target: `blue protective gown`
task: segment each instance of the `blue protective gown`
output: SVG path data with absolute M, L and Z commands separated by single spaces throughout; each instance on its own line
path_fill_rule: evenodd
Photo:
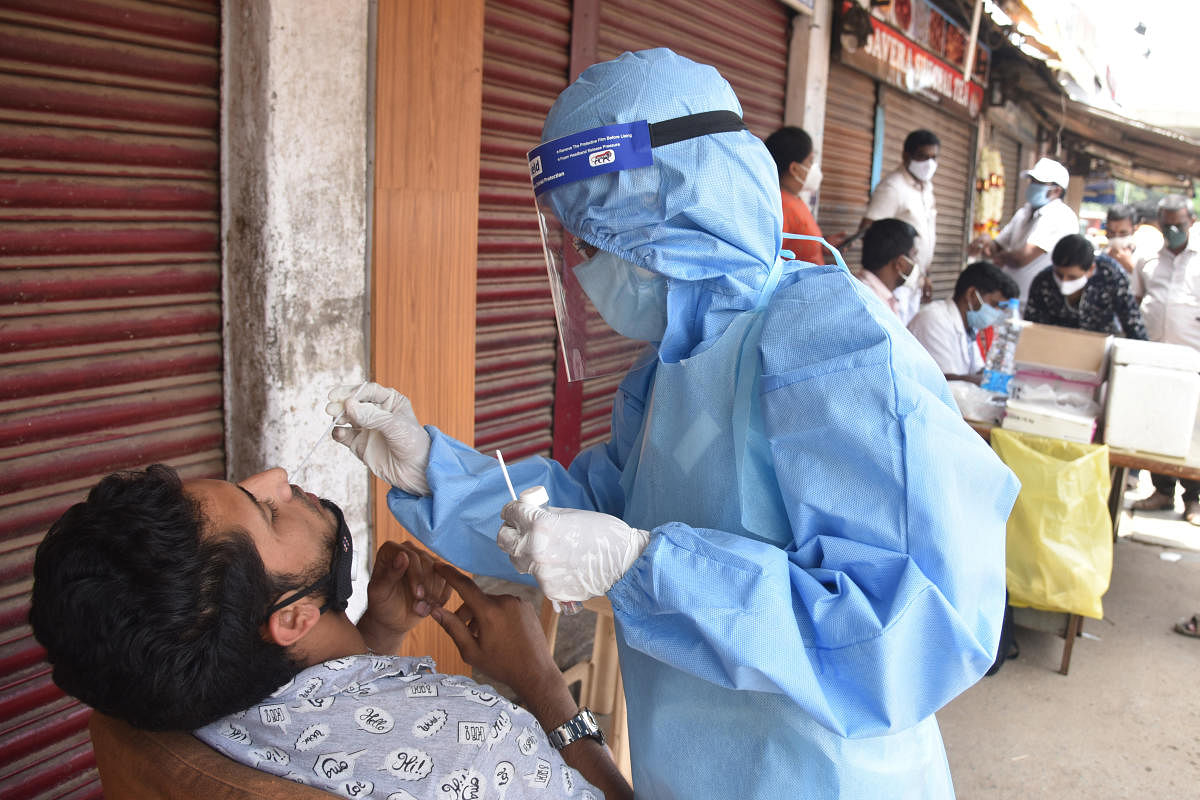
M 614 401 L 611 441 L 584 451 L 567 469 L 537 457 L 510 467 L 516 486 L 546 485 L 553 506 L 602 510 L 653 533 L 643 554 L 611 589 L 628 710 L 635 792 L 644 798 L 950 798 L 954 793 L 934 712 L 977 680 L 994 659 L 1003 611 L 1005 523 L 1018 488 L 1017 481 L 959 415 L 939 369 L 893 314 L 842 268 L 779 260 L 781 210 L 773 163 L 760 141 L 748 132 L 732 131 L 655 148 L 655 165 L 570 184 L 554 191 L 563 223 L 577 236 L 669 278 L 667 332 L 623 380 Z M 525 582 L 494 543 L 507 493 L 497 462 L 431 428 L 430 498 L 392 490 L 388 504 L 399 521 L 442 556 L 468 570 Z M 741 109 L 728 86 L 713 69 L 656 49 L 591 67 L 560 98 L 548 118 L 544 140 L 611 122 L 665 119 L 706 110 Z

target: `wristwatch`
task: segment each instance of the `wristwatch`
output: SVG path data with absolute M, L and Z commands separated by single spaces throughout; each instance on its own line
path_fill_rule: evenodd
M 577 714 L 558 727 L 548 732 L 548 738 L 551 745 L 556 749 L 561 749 L 583 737 L 591 737 L 605 745 L 605 738 L 603 732 L 590 709 L 582 707 Z

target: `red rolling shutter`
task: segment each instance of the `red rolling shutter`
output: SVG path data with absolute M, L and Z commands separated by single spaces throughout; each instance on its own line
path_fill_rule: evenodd
M 165 6 L 132 0 L 85 0 L 53 4 L 37 0 L 0 1 L 0 311 L 0 796 L 7 798 L 100 797 L 86 726 L 89 711 L 58 691 L 26 622 L 34 551 L 49 524 L 107 472 L 163 461 L 190 475 L 223 475 L 219 218 L 219 5 L 216 1 L 181 0 Z
M 475 447 L 488 454 L 499 447 L 510 460 L 534 454 L 551 456 L 557 341 L 555 321 L 530 184 L 525 153 L 539 142 L 543 121 L 556 96 L 567 86 L 571 7 L 569 0 L 488 0 L 485 15 L 476 338 Z
M 869 199 L 875 124 L 875 83 L 873 79 L 838 63 L 832 63 L 830 68 L 822 149 L 819 155 L 823 177 L 818 198 L 818 222 L 826 238 L 852 234 L 858 229 Z M 841 252 L 852 271 L 861 265 L 861 243 L 857 240 Z

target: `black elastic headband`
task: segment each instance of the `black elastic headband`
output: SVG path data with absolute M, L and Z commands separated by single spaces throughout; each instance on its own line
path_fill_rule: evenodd
M 745 123 L 736 113 L 726 110 L 719 110 L 694 114 L 675 118 L 656 123 L 649 124 L 649 130 L 651 147 L 657 147 L 709 134 L 747 130 Z

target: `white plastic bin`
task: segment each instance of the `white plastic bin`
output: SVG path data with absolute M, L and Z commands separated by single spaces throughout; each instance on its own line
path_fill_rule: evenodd
M 1200 398 L 1200 352 L 1187 346 L 1118 338 L 1114 341 L 1105 416 L 1105 442 L 1112 447 L 1182 458 L 1189 454 Z

